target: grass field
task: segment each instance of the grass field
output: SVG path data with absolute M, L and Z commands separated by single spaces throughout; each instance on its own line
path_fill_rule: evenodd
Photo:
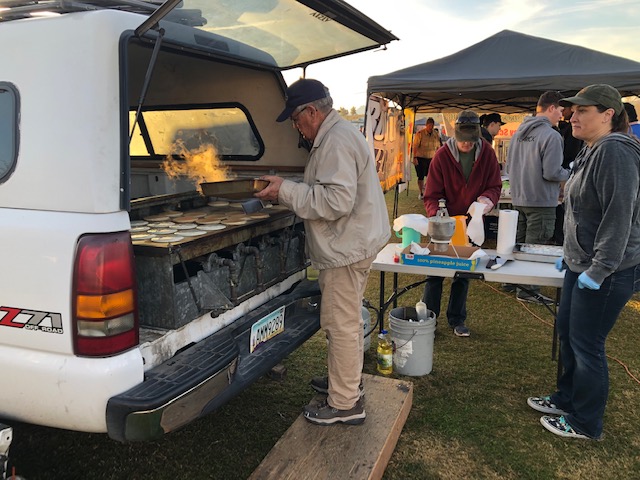
M 473 281 L 468 300 L 470 339 L 455 338 L 443 318 L 437 327 L 434 351 L 434 369 L 427 377 L 405 377 L 414 383 L 413 406 L 385 474 L 385 479 L 640 479 L 640 398 L 638 341 L 640 337 L 640 297 L 636 296 L 625 309 L 609 337 L 608 344 L 611 389 L 605 419 L 605 439 L 600 442 L 564 440 L 545 431 L 539 423 L 539 415 L 526 405 L 526 396 L 549 393 L 554 388 L 557 363 L 551 360 L 552 316 L 542 307 L 519 304 L 513 294 L 502 293 L 495 284 Z M 265 377 L 219 411 L 157 442 L 127 445 L 117 444 L 103 435 L 87 434 L 16 424 L 10 460 L 17 473 L 31 480 L 71 479 L 100 480 L 246 479 L 314 395 L 307 384 L 310 377 L 326 372 L 324 335 L 318 333 L 284 362 L 289 372 L 282 382 Z M 400 213 L 423 213 L 421 202 L 412 195 L 400 194 Z M 365 297 L 377 305 L 379 277 L 373 271 Z M 422 293 L 420 288 L 409 292 L 399 300 L 399 305 L 414 305 Z M 365 359 L 365 372 L 375 374 L 375 340 Z M 400 276 L 401 284 L 411 283 L 421 277 Z M 554 291 L 543 289 L 543 293 L 552 296 Z M 390 206 L 393 194 L 386 195 Z

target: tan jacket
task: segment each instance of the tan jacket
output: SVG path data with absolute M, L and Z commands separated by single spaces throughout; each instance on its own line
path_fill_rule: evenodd
M 320 270 L 350 265 L 377 254 L 390 238 L 390 226 L 386 205 L 371 151 L 362 134 L 333 109 L 323 122 L 315 139 L 304 174 L 303 182 L 298 183 L 287 179 L 282 183 L 279 194 L 279 202 L 289 208 L 304 220 L 307 237 L 307 249 L 313 265 Z
M 434 129 L 431 134 L 427 133 L 426 128 L 416 132 L 413 143 L 413 154 L 414 158 L 420 157 L 423 158 L 434 158 L 435 153 L 442 144 L 438 132 Z

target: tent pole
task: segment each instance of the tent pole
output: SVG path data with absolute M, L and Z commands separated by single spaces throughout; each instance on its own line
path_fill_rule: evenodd
M 395 186 L 394 196 L 393 213 L 393 217 L 394 219 L 398 217 L 399 205 L 399 187 L 400 183 L 398 181 Z

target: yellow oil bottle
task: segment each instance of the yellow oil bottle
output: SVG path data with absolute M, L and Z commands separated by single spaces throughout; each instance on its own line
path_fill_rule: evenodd
M 393 347 L 386 330 L 384 330 L 378 335 L 377 358 L 377 368 L 378 372 L 384 375 L 390 375 L 393 371 Z

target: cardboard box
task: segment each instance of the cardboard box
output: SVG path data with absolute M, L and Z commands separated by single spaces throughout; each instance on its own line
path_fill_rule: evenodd
M 476 267 L 478 259 L 468 259 L 472 254 L 480 248 L 474 247 L 464 247 L 460 246 L 454 247 L 449 244 L 447 252 L 433 252 L 434 248 L 434 244 L 420 244 L 424 247 L 428 246 L 432 253 L 428 255 L 419 255 L 410 253 L 410 246 L 406 247 L 401 254 L 402 263 L 410 265 L 437 267 L 465 271 L 474 271 Z

